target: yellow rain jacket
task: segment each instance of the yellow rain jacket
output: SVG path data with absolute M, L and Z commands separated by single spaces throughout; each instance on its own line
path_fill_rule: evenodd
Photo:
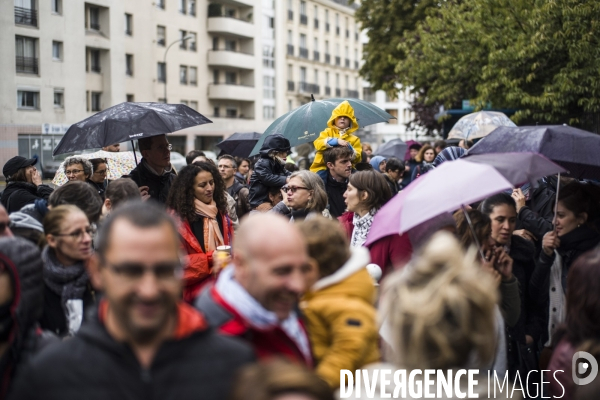
M 380 359 L 378 347 L 378 330 L 376 326 L 376 310 L 373 305 L 375 293 L 374 281 L 365 268 L 370 259 L 368 250 L 362 247 L 352 249 L 352 257 L 335 273 L 319 280 L 305 295 L 300 305 L 305 316 L 316 365 L 316 372 L 333 388 L 340 388 L 340 369 L 355 370 Z
M 315 158 L 309 170 L 315 173 L 318 171 L 326 169 L 326 165 L 323 159 L 323 153 L 326 149 L 332 147 L 327 144 L 328 139 L 341 139 L 349 142 L 355 152 L 355 156 L 352 162 L 353 168 L 361 158 L 362 148 L 360 140 L 357 136 L 351 134 L 359 128 L 352 106 L 348 101 L 343 101 L 334 109 L 330 118 L 327 124 L 327 128 L 321 132 L 319 136 L 313 143 L 316 150 Z M 334 125 L 336 117 L 345 116 L 350 118 L 351 124 L 345 133 L 341 136 L 339 129 Z

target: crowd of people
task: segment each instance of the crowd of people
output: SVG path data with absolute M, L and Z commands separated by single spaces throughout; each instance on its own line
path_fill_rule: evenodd
M 399 370 L 479 368 L 483 389 L 489 371 L 509 375 L 511 384 L 525 388 L 524 397 L 561 396 L 566 399 L 594 398 L 600 391 L 599 378 L 588 387 L 576 387 L 571 374 L 571 359 L 578 350 L 600 357 L 600 298 L 596 286 L 600 279 L 600 198 L 596 184 L 551 176 L 488 198 L 454 214 L 441 214 L 406 232 L 367 241 L 378 212 L 394 196 L 433 168 L 464 155 L 463 147 L 447 147 L 445 142 L 409 144 L 405 159 L 373 155 L 371 146 L 356 139 L 357 121 L 349 104 L 341 103 L 317 141 L 314 162 L 307 153 L 293 161 L 289 140 L 278 134 L 267 136 L 256 160 L 223 155 L 214 161 L 196 149 L 186 156 L 187 165 L 178 172 L 171 166 L 168 136 L 160 135 L 138 140 L 142 161 L 127 175 L 107 183 L 107 160 L 72 156 L 63 163 L 68 182 L 55 189 L 43 183 L 33 160 L 15 156 L 2 167 L 7 184 L 0 201 L 0 398 L 17 399 L 163 399 L 333 399 L 342 384 L 339 371 L 388 366 Z M 547 373 L 525 381 L 530 370 Z M 543 379 L 563 369 L 556 380 Z

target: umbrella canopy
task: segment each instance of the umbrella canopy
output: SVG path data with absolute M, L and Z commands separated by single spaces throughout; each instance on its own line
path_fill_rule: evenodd
M 216 145 L 226 154 L 237 157 L 248 158 L 252 150 L 262 135 L 261 133 L 253 132 L 248 133 L 235 133 L 226 139 Z
M 395 117 L 369 102 L 358 99 L 350 99 L 334 98 L 316 101 L 311 101 L 283 115 L 275 120 L 265 131 L 261 138 L 255 146 L 250 155 L 257 155 L 264 141 L 267 136 L 275 133 L 279 133 L 283 135 L 289 140 L 292 147 L 304 143 L 311 142 L 317 139 L 319 135 L 326 127 L 327 122 L 331 116 L 334 109 L 342 102 L 347 100 L 353 108 L 360 128 L 377 123 L 386 122 L 391 119 L 395 119 Z
M 500 127 L 496 129 L 489 135 L 481 140 L 469 150 L 468 155 L 492 153 L 529 152 L 541 154 L 563 167 L 569 172 L 568 176 L 579 179 L 600 179 L 600 158 L 597 153 L 600 148 L 600 136 L 589 132 L 568 126 L 559 125 L 557 126 L 529 126 L 512 128 L 508 127 Z
M 135 103 L 127 102 L 119 104 L 97 113 L 92 116 L 72 125 L 67 131 L 53 152 L 53 155 L 68 153 L 89 149 L 99 148 L 114 144 L 173 132 L 194 126 L 213 122 L 188 106 L 181 104 L 149 103 Z
M 405 154 L 408 147 L 406 143 L 400 139 L 393 139 L 385 143 L 380 146 L 375 153 L 375 155 L 380 155 L 386 157 L 394 157 L 400 159 L 398 160 L 403 160 Z
M 107 160 L 107 175 L 106 179 L 111 180 L 115 180 L 130 173 L 137 165 L 133 153 L 128 151 L 126 152 L 109 152 L 100 150 L 96 152 L 77 155 L 79 157 L 90 160 L 99 158 Z M 64 161 L 59 167 L 54 177 L 52 182 L 54 185 L 61 186 L 66 183 L 68 179 L 64 171 Z
M 404 157 L 404 161 L 408 161 L 411 159 L 410 154 L 410 147 L 414 145 L 417 145 L 419 148 L 423 146 L 418 142 L 413 140 L 409 140 L 406 142 L 407 148 Z
M 504 113 L 491 111 L 480 111 L 466 115 L 458 120 L 448 135 L 448 139 L 477 139 L 485 137 L 495 129 L 500 126 L 517 127 Z

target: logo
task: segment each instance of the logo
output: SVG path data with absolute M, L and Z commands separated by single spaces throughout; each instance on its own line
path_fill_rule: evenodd
M 590 383 L 595 379 L 598 374 L 598 363 L 594 357 L 589 353 L 583 351 L 579 351 L 574 354 L 572 360 L 572 374 L 573 382 L 578 385 L 586 385 Z
M 130 139 L 131 138 L 139 137 L 143 135 L 143 133 L 139 133 L 137 134 L 129 135 Z

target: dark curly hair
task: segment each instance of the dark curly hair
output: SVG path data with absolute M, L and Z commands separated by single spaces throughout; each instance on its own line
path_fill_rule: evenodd
M 225 184 L 216 166 L 207 162 L 196 162 L 181 169 L 173 183 L 167 199 L 167 207 L 175 211 L 182 220 L 186 220 L 192 222 L 198 219 L 194 204 L 194 180 L 199 173 L 205 171 L 211 173 L 215 184 L 213 197 L 220 213 L 227 214 L 227 201 L 225 193 L 226 189 Z

